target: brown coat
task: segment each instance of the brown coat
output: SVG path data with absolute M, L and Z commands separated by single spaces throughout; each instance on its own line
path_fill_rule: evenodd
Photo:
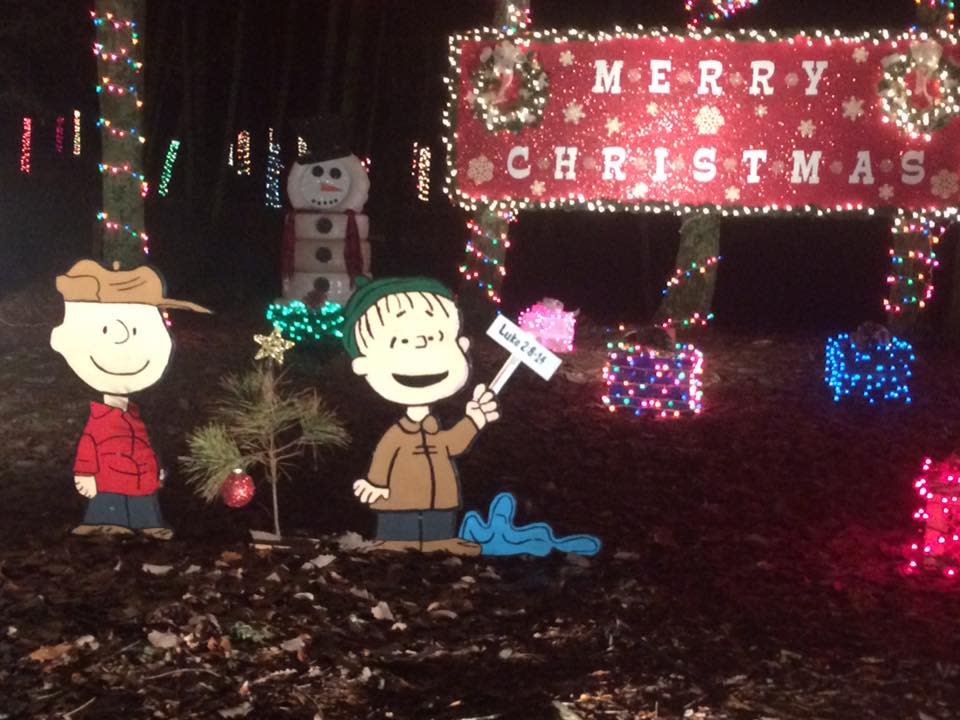
M 459 508 L 461 500 L 458 474 L 452 459 L 466 452 L 479 431 L 470 418 L 465 417 L 449 430 L 441 430 L 436 419 L 429 414 L 420 424 L 415 422 L 405 415 L 385 433 L 375 450 L 366 479 L 373 485 L 390 488 L 390 496 L 373 503 L 371 507 L 377 511 L 444 510 Z

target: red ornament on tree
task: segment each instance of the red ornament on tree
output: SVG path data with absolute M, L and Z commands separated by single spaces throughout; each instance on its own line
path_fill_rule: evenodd
M 223 484 L 221 491 L 221 496 L 224 502 L 228 507 L 235 508 L 239 508 L 247 505 L 253 499 L 255 492 L 255 487 L 252 477 L 242 470 L 238 468 L 228 476 Z

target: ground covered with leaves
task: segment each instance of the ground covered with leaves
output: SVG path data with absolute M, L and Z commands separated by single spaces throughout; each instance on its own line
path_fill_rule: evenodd
M 285 530 L 318 541 L 287 551 L 258 551 L 247 543 L 247 529 L 270 529 L 266 488 L 242 511 L 202 503 L 185 488 L 176 464 L 187 432 L 205 420 L 221 374 L 248 366 L 260 324 L 200 318 L 177 322 L 177 356 L 165 383 L 139 399 L 162 461 L 171 472 L 161 502 L 178 535 L 172 542 L 81 540 L 67 535 L 84 510 L 71 479 L 72 452 L 91 396 L 46 345 L 44 328 L 0 328 L 3 426 L 0 455 L 0 718 L 541 718 L 578 719 L 861 718 L 930 720 L 960 716 L 960 587 L 899 575 L 902 545 L 913 536 L 911 480 L 925 456 L 944 457 L 956 446 L 960 427 L 960 381 L 954 352 L 929 348 L 919 351 L 910 406 L 835 405 L 821 379 L 823 337 L 761 338 L 710 332 L 695 339 L 706 354 L 705 413 L 694 419 L 658 421 L 612 416 L 601 407 L 602 336 L 595 328 L 549 385 L 521 370 L 503 392 L 503 419 L 485 431 L 460 465 L 467 508 L 485 509 L 496 492 L 510 489 L 520 500 L 520 522 L 547 520 L 561 533 L 595 532 L 605 543 L 597 558 L 465 559 L 370 553 L 362 540 L 372 529 L 372 516 L 353 499 L 351 483 L 363 474 L 374 444 L 396 415 L 352 376 L 344 356 L 302 349 L 290 356 L 288 375 L 295 384 L 317 387 L 340 414 L 354 439 L 349 449 L 305 460 L 280 494 Z M 503 353 L 476 334 L 475 377 L 492 378 Z M 447 423 L 463 411 L 466 395 L 438 410 Z

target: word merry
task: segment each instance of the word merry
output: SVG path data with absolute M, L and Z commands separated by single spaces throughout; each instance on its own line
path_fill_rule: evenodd
M 792 155 L 792 168 L 789 179 L 792 184 L 819 184 L 823 150 L 793 150 Z M 700 147 L 694 153 L 692 163 L 692 178 L 699 183 L 709 183 L 717 177 L 717 150 L 712 147 Z M 901 182 L 906 185 L 919 185 L 925 178 L 925 152 L 921 150 L 906 150 L 900 156 Z M 628 178 L 622 167 L 628 158 L 628 149 L 618 146 L 603 147 L 602 180 L 624 181 Z M 578 148 L 570 146 L 554 146 L 555 159 L 553 178 L 557 180 L 576 180 Z M 511 178 L 521 180 L 527 178 L 532 170 L 529 161 L 529 146 L 513 146 L 507 155 L 507 172 Z M 875 182 L 873 159 L 870 150 L 859 150 L 857 154 L 855 165 L 848 177 L 848 183 L 871 185 Z M 768 151 L 759 147 L 742 150 L 741 161 L 748 166 L 747 183 L 753 184 L 761 182 L 760 169 L 768 160 Z M 655 164 L 650 180 L 655 183 L 664 183 L 669 179 L 668 168 L 670 148 L 657 147 L 653 149 Z
M 595 81 L 592 89 L 593 93 L 621 94 L 621 73 L 624 60 L 617 60 L 610 64 L 607 60 L 599 59 L 594 61 L 595 71 Z M 699 81 L 696 94 L 720 96 L 724 94 L 718 81 L 724 72 L 724 64 L 718 60 L 702 60 L 698 62 L 699 74 Z M 751 95 L 774 95 L 774 90 L 771 80 L 776 72 L 776 64 L 770 60 L 755 60 L 750 63 L 751 82 L 748 90 Z M 671 94 L 671 84 L 667 75 L 673 68 L 671 59 L 650 59 L 649 64 L 649 78 L 648 91 L 653 94 Z M 818 88 L 828 64 L 826 60 L 805 60 L 800 64 L 808 80 L 804 95 L 813 96 L 818 95 Z

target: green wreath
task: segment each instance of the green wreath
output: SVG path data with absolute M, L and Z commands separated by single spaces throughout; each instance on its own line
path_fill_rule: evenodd
M 946 126 L 960 110 L 960 67 L 950 59 L 942 57 L 942 48 L 937 42 L 931 40 L 914 43 L 908 52 L 892 56 L 884 62 L 884 75 L 877 86 L 882 108 L 887 117 L 907 133 L 914 136 L 934 132 Z M 914 102 L 914 95 L 921 90 L 925 93 L 930 80 L 939 83 L 940 96 L 934 98 L 927 94 L 930 105 L 920 106 Z M 910 88 L 907 78 L 912 75 L 919 78 L 917 86 Z
M 482 64 L 471 74 L 472 90 L 470 104 L 477 118 L 483 122 L 489 131 L 496 132 L 506 129 L 516 133 L 526 127 L 539 126 L 548 97 L 549 79 L 535 51 L 524 52 L 509 40 L 503 40 L 493 48 L 485 48 L 480 57 Z M 512 83 L 518 83 L 517 88 L 511 88 Z M 509 89 L 511 97 L 507 97 Z

